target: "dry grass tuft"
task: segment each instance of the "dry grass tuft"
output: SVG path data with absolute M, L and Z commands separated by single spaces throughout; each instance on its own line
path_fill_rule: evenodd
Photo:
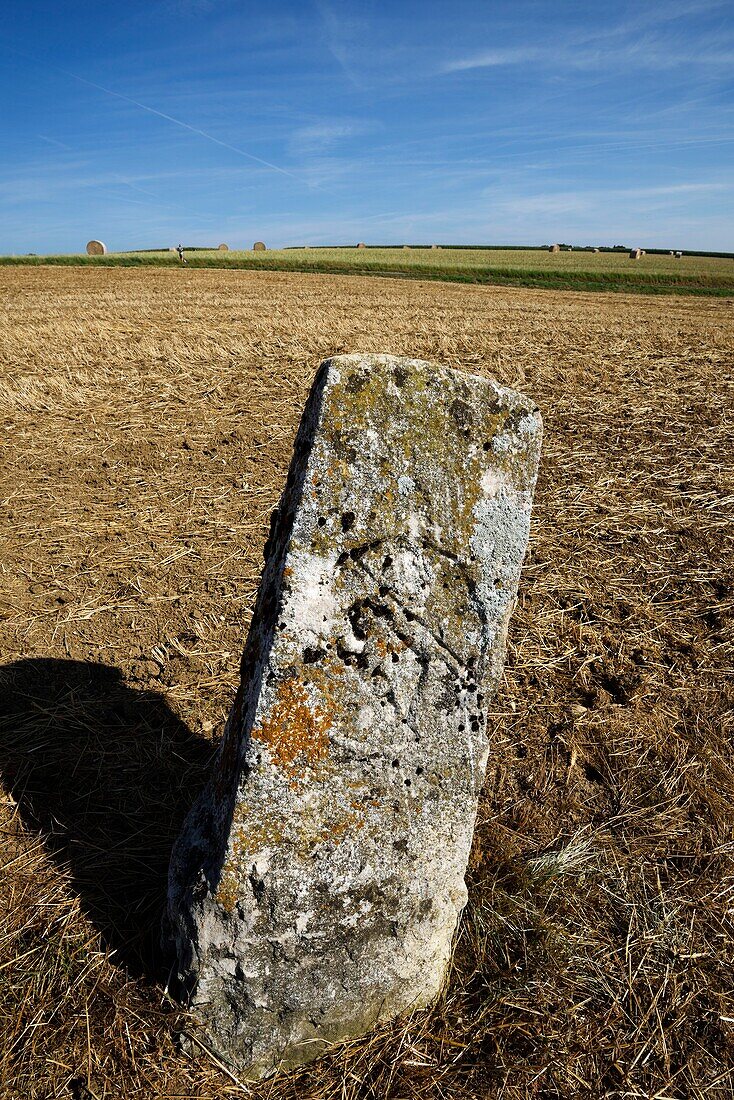
M 732 765 L 732 356 L 734 315 L 725 301 L 614 297 L 267 273 L 167 270 L 19 268 L 0 270 L 0 409 L 6 441 L 0 488 L 0 779 L 0 1096 L 13 1100 L 58 1097 L 228 1097 L 244 1091 L 205 1054 L 191 1060 L 176 1045 L 186 1018 L 163 993 L 168 969 L 156 941 L 170 843 L 204 776 L 231 700 L 269 518 L 283 483 L 298 416 L 316 364 L 333 351 L 383 351 L 420 356 L 493 375 L 534 395 L 545 414 L 546 441 L 529 556 L 512 625 L 504 687 L 494 706 L 490 766 L 469 873 L 470 901 L 461 924 L 450 982 L 437 1008 L 347 1045 L 292 1077 L 244 1090 L 258 1100 L 463 1100 L 470 1098 L 723 1097 L 734 1091 L 731 999 L 734 769 Z

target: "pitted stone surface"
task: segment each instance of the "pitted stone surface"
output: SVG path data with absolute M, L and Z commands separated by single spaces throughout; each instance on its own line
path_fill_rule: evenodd
M 487 379 L 415 360 L 346 354 L 322 364 L 304 412 L 284 495 L 272 523 L 263 576 L 242 663 L 242 681 L 209 784 L 191 812 L 172 855 L 168 909 L 182 982 L 206 1042 L 243 1077 L 255 1079 L 315 1058 L 332 1042 L 363 1033 L 376 1023 L 432 1002 L 443 984 L 459 912 L 467 900 L 464 877 L 488 751 L 485 713 L 502 671 L 506 632 L 526 548 L 541 439 L 541 417 L 530 400 Z

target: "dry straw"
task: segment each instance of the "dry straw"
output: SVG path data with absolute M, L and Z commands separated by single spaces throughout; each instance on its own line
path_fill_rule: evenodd
M 90 240 L 86 246 L 86 253 L 91 256 L 96 256 L 105 255 L 107 251 L 106 245 L 102 242 L 98 240 Z
M 238 681 L 240 651 L 260 572 L 269 519 L 285 480 L 298 418 L 315 368 L 334 349 L 390 350 L 489 374 L 532 395 L 543 412 L 546 434 L 531 535 L 500 694 L 490 704 L 490 758 L 468 877 L 469 897 L 445 994 L 434 1008 L 338 1048 L 311 1067 L 250 1089 L 251 1100 L 586 1100 L 590 1097 L 724 1097 L 734 1090 L 731 1011 L 734 768 L 731 695 L 732 612 L 731 487 L 734 474 L 731 355 L 734 313 L 725 300 L 598 295 L 263 272 L 143 269 L 0 268 L 0 416 L 13 439 L 0 470 L 0 986 L 0 1095 L 12 1100 L 75 1096 L 232 1098 L 244 1094 L 207 1056 L 185 1056 L 177 1040 L 190 1021 L 163 993 L 171 962 L 160 954 L 158 930 L 171 842 L 205 777 Z
M 266 245 L 261 241 L 256 241 L 253 245 L 253 251 L 266 251 Z
M 229 251 L 229 247 L 226 243 L 222 243 L 218 245 L 218 250 L 221 251 Z

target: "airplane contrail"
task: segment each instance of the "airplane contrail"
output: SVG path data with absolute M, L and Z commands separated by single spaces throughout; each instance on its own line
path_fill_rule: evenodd
M 137 107 L 153 115 L 157 116 L 210 141 L 239 155 L 258 163 L 309 187 L 301 177 L 275 164 L 221 140 L 207 132 L 123 94 L 114 91 L 71 72 L 57 67 L 57 71 L 75 80 Z

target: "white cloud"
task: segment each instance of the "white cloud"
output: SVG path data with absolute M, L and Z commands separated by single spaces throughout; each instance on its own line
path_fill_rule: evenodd
M 325 0 L 314 0 L 322 21 L 327 48 L 340 67 L 350 83 L 354 88 L 361 91 L 365 90 L 365 85 L 358 67 L 352 62 L 351 51 L 352 44 L 360 33 L 364 33 L 364 24 L 361 20 L 345 17 L 340 10 Z
M 468 57 L 448 62 L 442 66 L 441 71 L 447 73 L 469 70 L 479 68 L 496 67 L 519 64 L 536 60 L 545 54 L 539 47 L 529 46 L 489 49 Z
M 323 122 L 301 127 L 292 134 L 291 143 L 296 151 L 304 155 L 318 153 L 330 149 L 342 139 L 353 136 L 355 132 L 363 130 L 363 127 L 356 127 L 352 124 L 335 122 Z
M 704 48 L 685 51 L 673 49 L 661 40 L 641 39 L 624 45 L 582 49 L 560 49 L 553 47 L 530 46 L 492 49 L 444 63 L 438 71 L 442 74 L 447 74 L 485 68 L 539 63 L 546 69 L 557 68 L 599 71 L 603 68 L 623 68 L 632 65 L 639 69 L 661 70 L 694 65 L 705 68 L 730 69 L 734 63 L 734 50 Z
M 664 69 L 687 65 L 729 68 L 734 64 L 734 49 L 731 43 L 703 35 L 686 42 L 682 48 L 673 26 L 676 21 L 714 11 L 725 6 L 726 0 L 684 0 L 680 3 L 667 2 L 640 9 L 631 19 L 592 31 L 568 35 L 561 44 L 556 40 L 488 48 L 445 62 L 438 71 L 445 74 L 478 69 L 542 62 L 546 68 L 596 69 L 603 66 L 623 67 L 633 63 L 637 68 Z

